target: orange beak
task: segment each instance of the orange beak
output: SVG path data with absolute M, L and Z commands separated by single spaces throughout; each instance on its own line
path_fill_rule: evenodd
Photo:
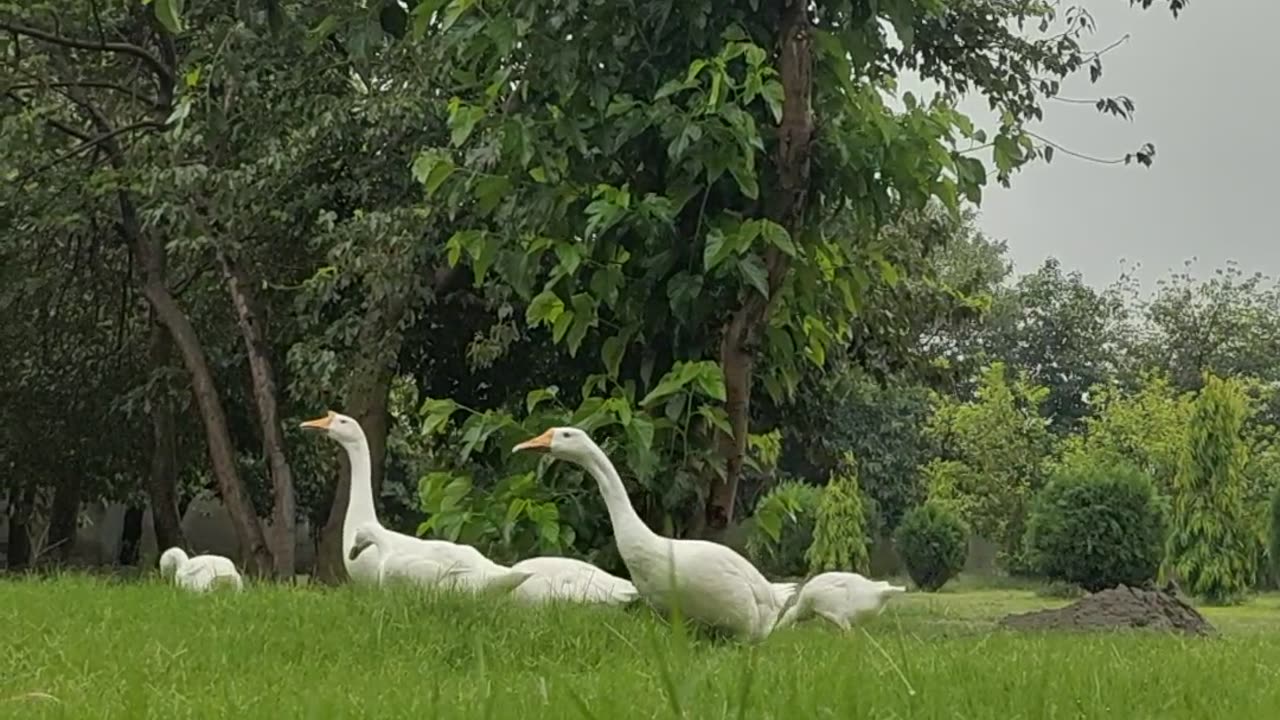
M 536 437 L 518 444 L 513 447 L 513 453 L 525 450 L 544 450 L 549 451 L 551 447 L 554 429 L 549 429 L 542 434 Z
M 306 421 L 301 423 L 302 428 L 325 430 L 329 427 L 336 415 L 333 411 L 328 411 L 326 416 Z

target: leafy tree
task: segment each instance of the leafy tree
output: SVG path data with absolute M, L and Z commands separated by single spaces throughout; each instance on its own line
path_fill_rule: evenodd
M 1254 577 L 1256 558 L 1244 501 L 1244 473 L 1248 451 L 1241 434 L 1247 415 L 1247 401 L 1241 382 L 1206 374 L 1203 387 L 1194 404 L 1188 431 L 1188 440 L 1175 481 L 1172 522 L 1167 555 L 1168 568 L 1180 577 L 1189 591 L 1211 602 L 1227 603 L 1236 601 L 1245 593 Z
M 968 549 L 969 530 L 961 518 L 945 506 L 930 501 L 906 513 L 895 534 L 896 547 L 906 566 L 909 575 L 918 587 L 928 592 L 936 592 L 963 569 Z
M 1030 382 L 1024 373 L 1010 383 L 1005 366 L 997 362 L 988 367 L 981 376 L 975 399 L 967 401 L 941 396 L 925 430 L 938 445 L 940 454 L 923 468 L 930 501 L 947 505 L 965 519 L 974 532 L 999 544 L 1010 567 L 1017 570 L 1028 503 L 1043 482 L 1045 464 L 1053 447 L 1047 420 L 1039 412 L 1049 390 Z
M 866 536 L 866 521 L 861 490 L 858 484 L 857 464 L 853 454 L 845 453 L 836 472 L 832 475 L 824 490 L 816 512 L 812 543 L 804 555 L 811 573 L 830 571 L 865 572 L 869 563 Z
M 985 348 L 990 358 L 1004 361 L 1012 368 L 1026 372 L 1032 381 L 1049 390 L 1042 407 L 1054 433 L 1065 435 L 1077 429 L 1090 410 L 1087 398 L 1090 389 L 1113 378 L 1119 368 L 1119 354 L 1127 344 L 1124 335 L 1128 332 L 1127 311 L 1122 298 L 1116 291 L 1098 291 L 1086 284 L 1078 272 L 1064 273 L 1057 260 L 1051 258 L 1036 272 L 1022 276 L 1013 287 L 999 294 L 991 312 Z
M 1106 463 L 1073 465 L 1057 473 L 1037 496 L 1028 520 L 1026 536 L 1028 559 L 1037 572 L 1048 578 L 1076 584 L 1091 592 L 1122 584 L 1137 586 L 1156 578 L 1164 553 L 1165 529 L 1163 513 L 1150 478 L 1132 465 Z
M 1193 396 L 1178 391 L 1163 374 L 1157 371 L 1148 371 L 1141 376 L 1136 390 L 1129 390 L 1115 383 L 1095 386 L 1090 390 L 1088 401 L 1094 413 L 1083 419 L 1082 430 L 1064 439 L 1057 464 L 1064 467 L 1074 467 L 1085 464 L 1129 463 L 1153 478 L 1162 494 L 1170 495 L 1186 441 L 1186 429 L 1191 413 Z
M 1280 486 L 1272 494 L 1270 505 L 1270 515 L 1269 519 L 1270 541 L 1269 547 L 1272 570 L 1276 577 L 1280 577 Z

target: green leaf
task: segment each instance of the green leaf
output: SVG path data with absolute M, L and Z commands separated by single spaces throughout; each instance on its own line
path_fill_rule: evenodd
M 457 21 L 475 2 L 475 0 L 453 0 L 446 9 L 442 19 L 441 32 L 447 32 Z
M 738 269 L 744 280 L 764 297 L 768 299 L 769 295 L 767 272 L 760 258 L 755 255 L 748 255 L 738 260 Z
M 741 192 L 747 197 L 751 199 L 756 199 L 759 194 L 758 180 L 755 171 L 747 167 L 741 162 L 734 162 L 729 164 L 728 168 L 738 185 Z
M 705 418 L 714 427 L 726 435 L 732 436 L 733 432 L 726 413 L 723 408 L 703 405 L 698 408 L 696 414 Z
M 681 382 L 678 377 L 673 377 L 672 373 L 668 373 L 659 382 L 656 387 L 643 398 L 640 403 L 641 406 L 648 406 L 660 400 L 668 397 L 678 392 L 688 381 Z
M 571 358 L 575 356 L 589 328 L 598 324 L 596 301 L 592 296 L 586 293 L 577 293 L 571 297 L 574 320 L 571 328 L 567 334 L 567 343 Z
M 574 310 L 565 309 L 555 320 L 553 326 L 553 342 L 559 343 L 564 337 L 571 326 L 574 318 Z
M 450 399 L 428 399 L 423 403 L 421 413 L 424 417 L 422 430 L 424 434 L 430 436 L 442 431 L 458 408 L 457 404 Z
M 469 138 L 477 124 L 485 115 L 484 109 L 476 106 L 461 103 L 455 99 L 448 121 L 448 125 L 451 132 L 451 144 L 456 147 L 462 145 Z
M 900 278 L 898 269 L 894 264 L 883 258 L 879 259 L 879 261 L 882 279 L 891 286 L 896 286 Z
M 686 83 L 678 79 L 673 79 L 660 87 L 654 97 L 655 101 L 659 100 L 687 88 Z
M 559 242 L 554 247 L 554 251 L 559 261 L 558 269 L 565 275 L 571 275 L 577 270 L 581 263 L 582 257 L 581 253 L 576 244 L 569 242 Z
M 760 219 L 761 234 L 766 242 L 776 247 L 790 257 L 797 257 L 798 251 L 789 233 L 783 226 L 769 219 Z
M 338 18 L 334 15 L 330 14 L 325 17 L 316 27 L 309 30 L 303 44 L 304 50 L 307 54 L 311 54 L 330 36 L 334 33 L 338 25 Z
M 617 336 L 612 336 L 604 340 L 601 347 L 601 356 L 607 372 L 610 378 L 616 379 L 618 376 L 621 362 L 625 352 L 625 344 L 621 337 Z
M 511 191 L 511 182 L 505 176 L 486 176 L 478 181 L 475 188 L 475 195 L 477 203 L 477 210 L 485 215 L 492 212 Z
M 626 426 L 627 434 L 630 440 L 634 441 L 637 445 L 645 451 L 651 450 L 655 432 L 655 427 L 652 421 L 645 417 L 640 415 L 636 415 L 631 418 L 631 422 Z
M 526 397 L 526 405 L 527 413 L 531 415 L 540 403 L 557 397 L 558 393 L 558 387 L 554 386 L 550 386 L 546 388 L 539 388 L 529 391 Z
M 726 401 L 726 392 L 725 381 L 722 369 L 717 363 L 709 362 L 700 363 L 700 369 L 695 378 L 697 388 L 705 395 L 721 402 Z
M 551 289 L 543 291 L 533 298 L 526 312 L 526 322 L 530 327 L 542 324 L 555 324 L 566 310 L 562 301 Z
M 703 253 L 704 265 L 707 271 L 712 270 L 727 258 L 735 248 L 728 237 L 719 228 L 712 228 L 708 233 Z
M 409 36 L 412 41 L 419 41 L 425 36 L 432 18 L 443 4 L 445 0 L 421 0 L 412 12 L 412 23 Z
M 153 9 L 156 18 L 167 31 L 175 35 L 180 34 L 183 30 L 183 21 L 182 16 L 184 9 L 184 0 L 154 0 Z

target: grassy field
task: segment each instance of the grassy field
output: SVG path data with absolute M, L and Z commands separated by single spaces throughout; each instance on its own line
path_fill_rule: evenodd
M 1220 638 L 1195 640 L 1137 634 L 1023 635 L 993 631 L 993 621 L 1006 613 L 1060 604 L 1024 590 L 964 591 L 931 596 L 909 593 L 864 628 L 842 636 L 820 622 L 782 631 L 757 648 L 676 633 L 645 609 L 564 608 L 522 609 L 496 600 L 473 601 L 356 589 L 254 588 L 242 595 L 190 596 L 159 584 L 117 582 L 70 576 L 47 580 L 0 581 L 0 718 L 603 718 L 913 718 L 1275 718 L 1280 707 L 1280 598 L 1265 597 L 1243 607 L 1205 611 L 1222 632 Z

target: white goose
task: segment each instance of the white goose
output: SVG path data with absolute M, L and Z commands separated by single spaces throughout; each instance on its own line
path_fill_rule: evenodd
M 535 557 L 518 562 L 512 566 L 512 570 L 530 572 L 532 577 L 517 588 L 514 594 L 518 600 L 534 604 L 556 601 L 617 605 L 630 603 L 638 599 L 639 594 L 634 584 L 624 579 L 612 575 L 584 561 L 562 557 Z
M 607 506 L 619 552 L 640 595 L 658 608 L 669 609 L 676 601 L 682 614 L 703 623 L 725 629 L 753 641 L 760 641 L 771 632 L 790 594 L 770 583 L 750 562 L 728 547 L 707 541 L 670 539 L 658 535 L 648 528 L 637 514 L 613 465 L 587 434 L 576 428 L 556 427 L 531 440 L 516 445 L 513 450 L 543 450 L 584 467 L 596 480 Z
M 243 582 L 240 574 L 231 560 L 225 557 L 216 555 L 200 555 L 190 558 L 185 551 L 177 547 L 171 547 L 162 554 L 159 560 L 159 568 L 162 576 L 173 581 L 178 587 L 195 592 L 205 592 L 218 586 L 226 586 L 238 591 L 243 590 Z
M 857 573 L 839 572 L 826 572 L 812 577 L 802 585 L 796 600 L 787 610 L 779 621 L 777 626 L 782 627 L 816 616 L 822 617 L 846 631 L 861 618 L 880 615 L 892 596 L 906 592 L 906 588 L 883 581 L 873 581 Z
M 421 587 L 451 590 L 505 592 L 521 585 L 529 578 L 530 573 L 507 569 L 497 566 L 499 570 L 469 567 L 447 566 L 434 559 L 431 547 L 426 547 L 418 552 L 407 552 L 408 543 L 396 543 L 393 538 L 394 534 L 376 523 L 366 523 L 358 528 L 348 558 L 353 559 L 371 545 L 375 546 L 379 560 L 378 584 L 383 586 L 397 582 L 407 582 Z M 419 544 L 432 542 L 414 538 Z
M 486 578 L 488 582 L 504 586 L 518 577 L 521 581 L 528 577 L 528 573 L 513 574 L 510 569 L 493 562 L 473 547 L 442 540 L 425 540 L 383 528 L 377 520 L 372 491 L 370 452 L 367 439 L 358 422 L 351 417 L 330 411 L 323 417 L 303 422 L 301 427 L 323 431 L 342 446 L 348 455 L 351 471 L 349 499 L 343 525 L 343 558 L 348 574 L 355 583 L 377 584 L 381 573 L 381 551 L 377 545 L 369 544 L 354 552 L 357 529 L 370 524 L 380 529 L 381 547 L 388 547 L 407 557 L 435 562 L 444 567 Z

